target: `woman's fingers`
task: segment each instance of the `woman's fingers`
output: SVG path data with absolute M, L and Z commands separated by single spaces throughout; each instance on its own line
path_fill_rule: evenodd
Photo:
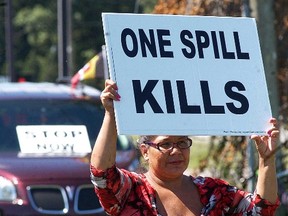
M 269 121 L 269 123 L 273 126 L 267 131 L 267 135 L 264 136 L 254 135 L 251 136 L 251 139 L 255 141 L 256 147 L 261 157 L 266 158 L 268 158 L 272 156 L 275 152 L 277 141 L 279 135 L 279 131 L 277 127 L 277 121 L 275 118 L 271 118 Z
M 105 90 L 104 88 L 103 93 L 108 93 L 103 95 L 104 96 L 105 96 L 113 100 L 115 100 L 119 101 L 120 99 L 120 95 L 118 93 L 118 89 L 117 85 L 114 81 L 110 80 L 106 80 L 105 85 Z
M 269 122 L 269 123 L 273 125 L 272 126 L 267 132 L 268 136 L 270 137 L 277 138 L 279 134 L 279 131 L 277 125 L 277 120 L 275 118 L 271 118 Z
M 112 112 L 114 111 L 114 107 L 113 100 L 119 101 L 120 100 L 120 96 L 118 93 L 118 89 L 117 85 L 114 81 L 110 80 L 106 80 L 105 83 L 105 87 L 103 91 L 102 92 L 100 97 L 103 105 L 108 112 Z

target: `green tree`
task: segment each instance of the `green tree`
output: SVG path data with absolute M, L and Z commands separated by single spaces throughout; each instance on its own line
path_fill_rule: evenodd
M 58 74 L 58 55 L 57 48 L 58 44 L 57 29 L 57 0 L 19 0 L 12 1 L 13 17 L 12 21 L 14 30 L 13 43 L 15 61 L 14 64 L 17 75 L 21 77 L 26 77 L 32 81 L 56 81 Z M 134 13 L 137 0 L 120 0 L 122 1 L 112 0 L 108 1 L 104 0 L 71 0 L 72 8 L 71 20 L 72 26 L 72 55 L 73 62 L 71 74 L 75 73 L 88 61 L 96 54 L 100 51 L 104 41 L 101 13 L 104 12 Z M 0 75 L 7 75 L 6 66 L 5 39 L 5 34 L 0 34 Z M 5 9 L 4 0 L 2 0 L 3 3 L 0 2 L 0 28 L 1 32 L 5 32 Z M 147 4 L 147 8 L 152 8 L 154 0 L 146 1 L 138 1 L 137 12 L 142 13 L 143 7 Z
M 13 39 L 15 49 L 15 67 L 20 76 L 29 77 L 32 81 L 55 80 L 57 76 L 57 12 L 56 14 L 57 8 L 56 1 L 28 1 L 30 2 L 22 6 L 21 4 L 15 5 L 15 16 L 14 18 L 15 34 Z
M 133 13 L 135 6 L 135 0 L 110 1 L 100 0 L 96 1 L 86 0 L 80 1 L 73 1 L 73 39 L 73 57 L 75 73 L 79 69 L 89 60 L 96 54 L 101 51 L 101 47 L 105 44 L 104 39 L 102 22 L 101 15 L 102 12 Z M 141 6 L 138 12 L 142 12 Z

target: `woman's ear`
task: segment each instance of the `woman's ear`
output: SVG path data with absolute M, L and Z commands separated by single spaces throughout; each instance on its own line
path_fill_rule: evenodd
M 140 150 L 143 157 L 145 161 L 148 161 L 149 159 L 148 152 L 149 146 L 148 148 L 146 144 L 140 144 Z

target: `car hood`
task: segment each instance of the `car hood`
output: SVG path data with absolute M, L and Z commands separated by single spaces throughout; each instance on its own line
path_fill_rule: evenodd
M 54 178 L 68 179 L 83 178 L 89 178 L 89 159 L 85 157 L 57 157 L 53 156 L 49 157 L 37 156 L 19 156 L 18 154 L 10 153 L 5 154 L 1 153 L 0 156 L 0 175 L 8 175 L 23 179 L 33 179 L 33 181 L 48 179 L 52 180 Z

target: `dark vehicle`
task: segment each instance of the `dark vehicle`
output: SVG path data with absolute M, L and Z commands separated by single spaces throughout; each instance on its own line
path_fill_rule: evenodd
M 64 84 L 40 83 L 0 83 L 0 216 L 13 215 L 13 216 L 56 215 L 105 215 L 94 192 L 93 186 L 90 181 L 89 165 L 90 152 L 99 131 L 104 113 L 100 100 L 100 91 L 88 86 L 83 86 L 79 89 L 73 89 Z M 137 153 L 130 138 L 126 136 L 119 136 L 117 146 L 118 150 L 116 162 L 119 166 L 133 171 L 138 165 Z M 73 141 L 78 135 L 78 141 Z

